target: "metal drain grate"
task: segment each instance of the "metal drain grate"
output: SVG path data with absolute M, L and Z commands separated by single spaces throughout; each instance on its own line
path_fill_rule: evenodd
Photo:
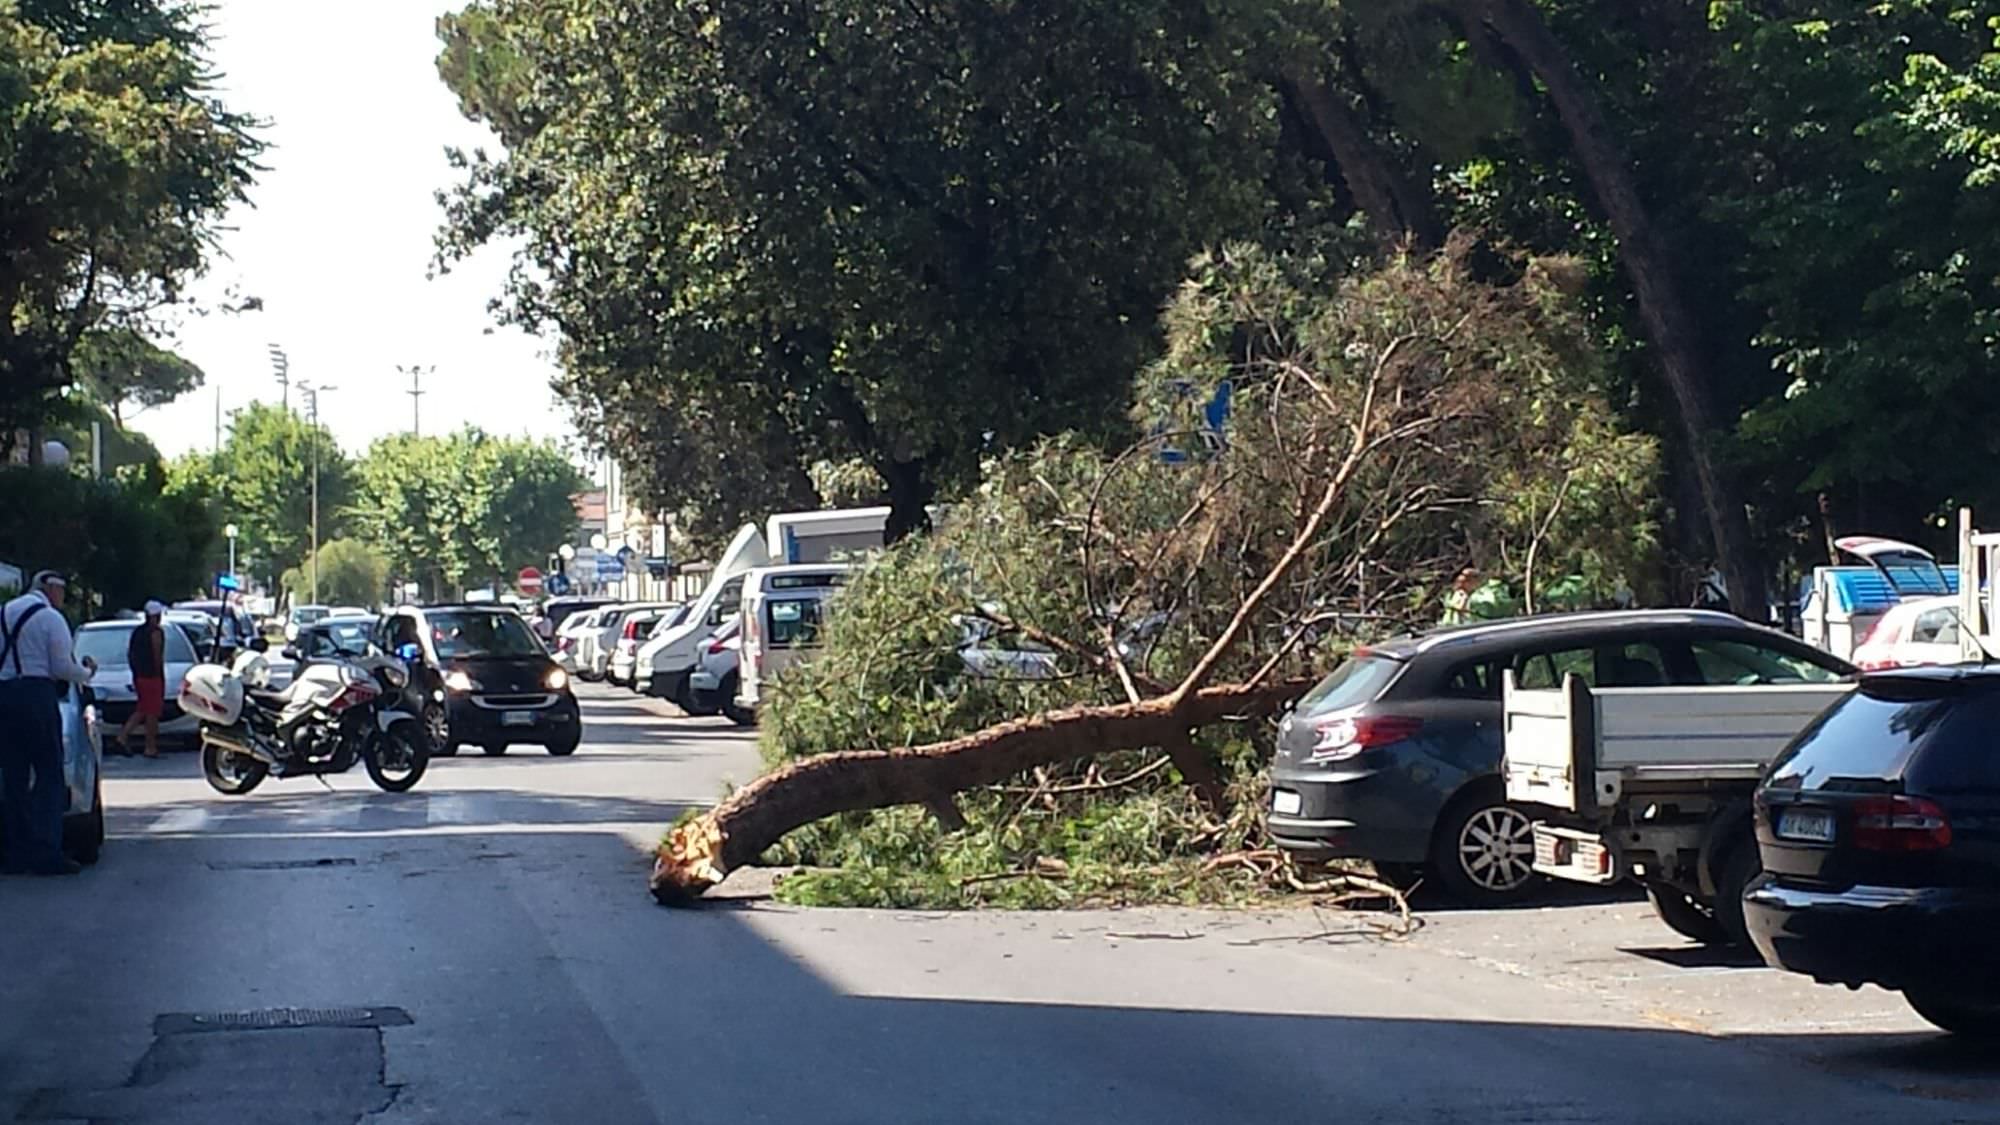
M 407 1026 L 413 1022 L 407 1012 L 397 1007 L 349 1008 L 281 1008 L 247 1011 L 208 1013 L 175 1013 L 157 1016 L 154 1029 L 156 1036 L 205 1032 L 235 1032 L 311 1028 L 377 1028 Z
M 318 859 L 266 861 L 212 861 L 206 864 L 213 871 L 274 871 L 356 866 L 356 859 L 349 857 L 323 857 Z

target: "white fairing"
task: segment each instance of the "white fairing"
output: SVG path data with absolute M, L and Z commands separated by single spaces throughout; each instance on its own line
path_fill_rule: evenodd
M 180 693 L 180 702 L 183 710 L 205 722 L 227 726 L 235 723 L 241 715 L 245 696 L 245 681 L 230 670 L 215 664 L 201 664 L 187 674 Z
M 239 654 L 233 665 L 233 673 L 247 688 L 261 690 L 268 686 L 271 676 L 269 661 L 263 653 L 251 650 Z

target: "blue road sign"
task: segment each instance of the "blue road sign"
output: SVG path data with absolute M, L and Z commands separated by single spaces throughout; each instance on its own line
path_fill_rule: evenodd
M 240 589 L 240 580 L 235 574 L 222 574 L 217 577 L 216 586 L 219 591 L 232 592 Z
M 559 573 L 548 577 L 545 581 L 545 587 L 551 596 L 561 596 L 567 594 L 571 588 L 571 581 L 566 575 Z
M 600 553 L 596 559 L 596 577 L 601 582 L 614 582 L 623 580 L 625 576 L 625 564 L 619 556 Z

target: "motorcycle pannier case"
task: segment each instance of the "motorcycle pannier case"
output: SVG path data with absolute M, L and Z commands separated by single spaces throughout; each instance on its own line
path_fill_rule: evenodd
M 198 665 L 187 674 L 179 697 L 183 710 L 205 722 L 227 725 L 235 724 L 241 714 L 244 702 L 244 685 L 242 680 L 220 665 Z

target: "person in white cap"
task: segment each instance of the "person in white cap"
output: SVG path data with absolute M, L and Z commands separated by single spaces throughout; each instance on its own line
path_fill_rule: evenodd
M 165 608 L 158 600 L 146 602 L 144 622 L 133 630 L 128 640 L 128 666 L 131 670 L 137 703 L 118 733 L 117 742 L 124 753 L 130 755 L 130 734 L 135 727 L 143 723 L 145 734 L 144 757 L 158 759 L 158 730 L 165 699 L 165 637 L 162 621 Z
M 0 838 L 6 843 L 6 872 L 70 876 L 81 869 L 61 853 L 61 841 L 66 792 L 62 760 L 62 735 L 59 702 L 65 684 L 88 684 L 97 666 L 88 656 L 80 665 L 74 658 L 71 631 L 60 611 L 66 597 L 66 581 L 60 573 L 42 570 L 32 578 L 28 591 L 0 608 Z

